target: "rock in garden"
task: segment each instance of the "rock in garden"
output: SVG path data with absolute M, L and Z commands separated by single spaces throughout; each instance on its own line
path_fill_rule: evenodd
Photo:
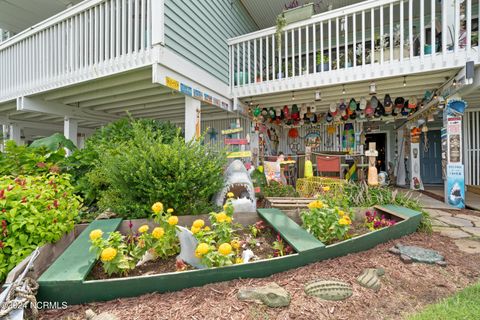
M 274 282 L 272 282 L 263 287 L 247 288 L 243 288 L 238 291 L 237 296 L 238 299 L 244 301 L 253 301 L 258 303 L 262 303 L 270 307 L 282 307 L 290 305 L 291 298 L 289 292 L 284 289 Z
M 384 275 L 385 272 L 383 268 L 367 268 L 357 277 L 357 281 L 361 286 L 377 291 L 380 289 L 381 285 L 380 277 Z
M 97 216 L 96 219 L 97 220 L 109 219 L 114 218 L 116 217 L 116 213 L 115 213 L 110 209 L 106 209 L 106 210 Z
M 447 266 L 443 256 L 437 251 L 420 247 L 414 246 L 407 246 L 399 244 L 396 244 L 395 247 L 390 248 L 388 251 L 394 254 L 400 255 L 401 260 L 406 263 L 418 262 L 423 263 L 432 264 L 436 264 L 442 266 Z
M 342 282 L 338 281 L 326 280 L 316 280 L 309 283 L 305 286 L 305 293 L 308 295 L 318 297 L 325 300 L 329 300 L 334 301 L 343 300 L 349 298 L 353 293 L 352 288 L 349 284 Z
M 97 315 L 97 314 L 90 309 L 89 309 L 87 310 L 86 311 L 86 319 L 89 320 L 119 320 L 116 316 L 107 312 L 104 312 Z

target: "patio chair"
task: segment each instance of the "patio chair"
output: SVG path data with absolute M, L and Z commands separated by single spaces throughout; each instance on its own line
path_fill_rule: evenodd
M 334 176 L 339 178 L 342 179 L 341 157 L 337 156 L 321 156 L 317 155 L 316 157 L 317 173 L 319 176 L 323 173 L 331 173 L 327 176 Z

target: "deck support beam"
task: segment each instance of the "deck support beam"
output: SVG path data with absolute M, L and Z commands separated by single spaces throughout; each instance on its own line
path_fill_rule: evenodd
M 73 142 L 75 146 L 78 146 L 78 141 L 77 137 L 78 131 L 78 121 L 75 119 L 66 116 L 64 119 L 64 135 L 65 137 Z M 71 155 L 71 151 L 67 149 L 67 155 Z

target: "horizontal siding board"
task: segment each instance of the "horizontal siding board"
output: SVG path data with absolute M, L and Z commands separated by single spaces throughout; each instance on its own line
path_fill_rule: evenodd
M 196 0 L 192 1 L 186 0 L 165 0 L 165 45 L 169 48 L 189 61 L 197 65 L 222 81 L 228 84 L 228 54 L 227 39 L 257 30 L 257 26 L 240 2 L 236 1 L 217 0 L 207 1 Z

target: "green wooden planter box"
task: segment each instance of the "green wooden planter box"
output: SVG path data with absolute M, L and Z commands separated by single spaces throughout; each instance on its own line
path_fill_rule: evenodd
M 314 12 L 314 10 L 313 3 L 309 3 L 301 6 L 283 11 L 282 15 L 285 19 L 287 24 L 311 18 Z
M 216 282 L 225 281 L 241 278 L 253 278 L 266 277 L 276 273 L 306 265 L 315 262 L 369 249 L 384 242 L 415 232 L 421 220 L 421 213 L 406 208 L 394 206 L 385 206 L 381 209 L 403 220 L 393 226 L 375 231 L 338 243 L 326 246 L 302 229 L 282 212 L 277 209 L 258 209 L 258 215 L 270 223 L 297 252 L 287 256 L 218 268 L 198 270 L 103 280 L 85 280 L 96 261 L 90 261 L 73 272 L 67 272 L 71 277 L 62 279 L 62 263 L 66 263 L 71 268 L 76 254 L 85 255 L 85 248 L 78 246 L 77 250 L 66 250 L 63 255 L 68 255 L 68 261 L 62 261 L 62 256 L 38 280 L 40 285 L 39 292 L 37 297 L 38 301 L 66 302 L 70 305 L 98 301 L 103 301 L 126 297 L 131 297 L 153 292 L 169 292 Z M 97 224 L 86 229 L 79 237 L 87 237 L 91 229 L 98 228 Z

